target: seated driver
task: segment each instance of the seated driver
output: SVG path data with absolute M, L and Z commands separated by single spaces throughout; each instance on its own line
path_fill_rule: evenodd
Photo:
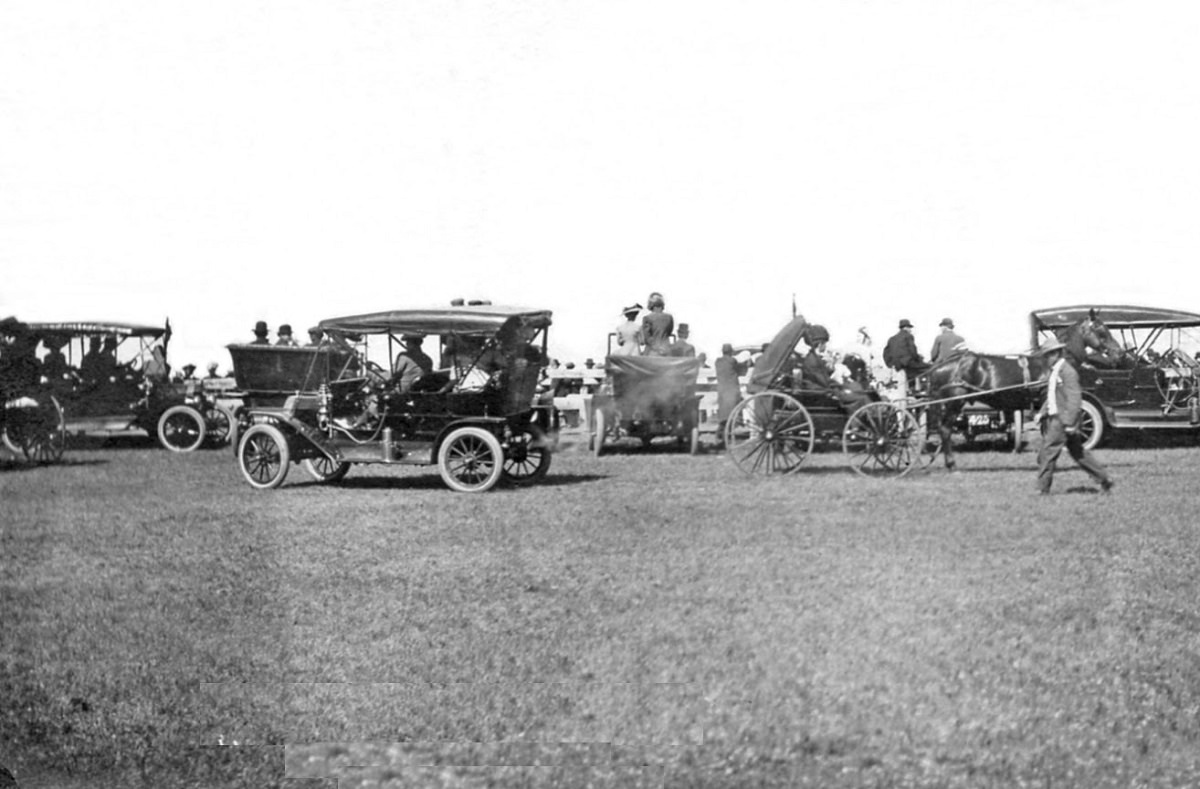
M 405 349 L 397 355 L 394 363 L 392 380 L 401 392 L 409 392 L 418 379 L 432 371 L 433 367 L 433 361 L 422 349 L 423 337 L 419 335 L 406 335 L 401 337 Z
M 823 357 L 830 335 L 824 326 L 813 324 L 805 330 L 803 338 L 810 350 L 803 358 L 801 364 L 802 373 L 801 389 L 826 392 L 837 399 L 841 408 L 848 414 L 873 401 L 868 394 L 834 382 L 832 372 Z

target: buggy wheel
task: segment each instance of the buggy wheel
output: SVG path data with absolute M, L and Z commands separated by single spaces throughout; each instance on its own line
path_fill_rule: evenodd
M 605 435 L 607 428 L 607 418 L 603 409 L 596 409 L 594 416 L 594 432 L 591 439 L 591 449 L 594 457 L 600 457 L 605 439 Z
M 165 410 L 159 419 L 157 432 L 160 443 L 166 449 L 176 452 L 189 452 L 198 448 L 204 441 L 207 435 L 207 429 L 204 417 L 193 407 L 186 405 L 178 405 Z
M 789 395 L 777 392 L 761 392 L 745 399 L 735 407 L 728 420 L 725 432 L 726 451 L 735 464 L 746 474 L 787 474 L 796 471 L 812 451 L 815 434 L 813 422 L 808 412 L 799 401 Z
M 301 464 L 309 475 L 321 483 L 334 483 L 345 477 L 350 468 L 351 464 L 347 462 L 338 462 L 323 454 L 317 457 L 305 459 Z
M 236 418 L 228 407 L 221 405 L 214 405 L 205 411 L 204 415 L 206 424 L 206 441 L 212 446 L 217 447 L 222 446 L 230 441 L 233 431 L 233 427 L 236 423 Z
M 503 472 L 504 460 L 503 451 L 497 438 L 489 431 L 476 427 L 462 427 L 452 431 L 441 444 L 438 453 L 438 467 L 443 480 L 450 488 L 459 492 L 485 492 L 495 485 Z
M 865 476 L 899 477 L 922 464 L 922 449 L 924 442 L 924 431 L 911 411 L 899 408 L 892 404 L 879 402 L 866 405 L 854 412 L 846 423 L 843 433 L 843 450 L 853 471 Z
M 1085 399 L 1081 404 L 1078 431 L 1083 440 L 1083 448 L 1090 451 L 1101 444 L 1105 436 L 1105 424 L 1100 410 L 1091 402 Z
M 1015 409 L 1011 415 L 1011 420 L 1010 429 L 1012 444 L 1011 450 L 1014 454 L 1022 452 L 1024 444 L 1024 411 L 1021 409 Z
M 552 452 L 546 444 L 545 433 L 536 425 L 529 425 L 513 436 L 508 449 L 504 454 L 501 479 L 506 483 L 519 486 L 533 484 L 545 477 L 551 464 Z
M 290 451 L 287 440 L 281 431 L 273 425 L 261 423 L 253 425 L 247 429 L 240 439 L 237 451 L 237 460 L 242 474 L 252 487 L 259 489 L 269 489 L 279 487 L 286 478 L 290 463 Z
M 61 459 L 66 444 L 66 427 L 62 410 L 55 397 L 43 394 L 23 399 L 20 405 L 10 408 L 2 437 L 4 446 L 15 455 L 22 456 L 28 461 L 39 464 L 54 463 Z

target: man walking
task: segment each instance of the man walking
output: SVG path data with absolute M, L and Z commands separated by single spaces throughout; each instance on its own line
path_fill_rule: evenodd
M 1084 439 L 1079 430 L 1082 398 L 1078 374 L 1064 352 L 1066 346 L 1056 337 L 1044 344 L 1039 351 L 1051 366 L 1049 374 L 1047 395 L 1045 402 L 1035 418 L 1035 423 L 1041 426 L 1043 442 L 1037 458 L 1038 466 L 1037 482 L 1039 493 L 1044 495 L 1050 493 L 1058 457 L 1065 446 L 1069 454 L 1083 470 L 1100 483 L 1102 491 L 1106 493 L 1112 489 L 1114 483 L 1106 470 L 1083 446 Z

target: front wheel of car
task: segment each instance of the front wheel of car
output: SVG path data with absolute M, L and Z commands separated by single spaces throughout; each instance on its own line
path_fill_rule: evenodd
M 504 457 L 499 440 L 489 431 L 476 427 L 461 427 L 451 432 L 442 443 L 438 452 L 438 469 L 443 480 L 451 489 L 461 492 L 479 493 L 489 490 L 497 483 L 503 473 Z
M 269 489 L 279 487 L 285 481 L 290 465 L 290 450 L 286 438 L 278 428 L 269 424 L 255 424 L 248 428 L 240 439 L 237 452 L 237 458 L 240 470 L 247 482 L 256 489 Z
M 159 419 L 157 432 L 160 443 L 166 449 L 176 452 L 191 452 L 200 447 L 207 437 L 207 427 L 204 417 L 193 407 L 186 405 L 178 405 L 165 410 Z

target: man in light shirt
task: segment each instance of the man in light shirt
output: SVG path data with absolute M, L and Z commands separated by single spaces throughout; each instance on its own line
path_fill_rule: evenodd
M 1102 491 L 1106 493 L 1112 489 L 1114 483 L 1106 470 L 1083 446 L 1083 437 L 1079 432 L 1082 397 L 1078 374 L 1065 355 L 1065 345 L 1055 337 L 1045 343 L 1039 351 L 1045 358 L 1050 367 L 1046 400 L 1034 420 L 1040 425 L 1044 441 L 1038 455 L 1038 471 L 1037 480 L 1039 493 L 1049 495 L 1059 455 L 1064 447 L 1081 468 L 1100 484 Z

